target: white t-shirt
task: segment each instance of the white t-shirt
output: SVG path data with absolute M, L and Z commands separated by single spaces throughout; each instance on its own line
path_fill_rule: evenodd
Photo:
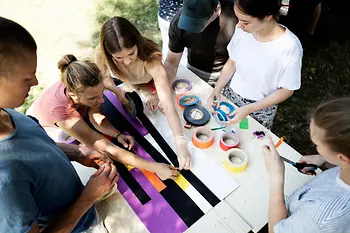
M 236 65 L 236 71 L 232 78 L 230 86 L 235 92 L 244 98 L 257 101 L 262 99 L 270 94 L 280 88 L 285 88 L 289 90 L 295 90 L 299 89 L 301 85 L 302 47 L 297 37 L 290 31 L 286 28 L 284 35 L 277 39 L 269 42 L 260 42 L 255 39 L 251 33 L 246 33 L 241 29 L 236 27 L 236 31 L 227 47 L 230 59 L 234 61 Z

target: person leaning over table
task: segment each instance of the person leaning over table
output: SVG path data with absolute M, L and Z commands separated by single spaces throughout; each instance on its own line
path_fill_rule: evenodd
M 112 74 L 127 85 L 145 95 L 146 100 L 146 104 L 150 110 L 161 109 L 166 117 L 174 136 L 179 164 L 179 169 L 185 169 L 187 170 L 191 168 L 191 156 L 188 150 L 187 142 L 185 139 L 182 126 L 174 105 L 173 98 L 173 94 L 170 83 L 161 60 L 162 56 L 158 47 L 153 41 L 143 36 L 133 24 L 125 18 L 119 17 L 113 17 L 105 22 L 101 28 L 99 45 L 95 54 L 95 61 L 102 73 L 103 81 L 106 88 L 110 90 L 123 102 L 125 98 L 120 92 L 120 88 L 116 86 L 110 74 Z
M 37 57 L 36 53 L 37 45 L 30 33 L 20 25 L 8 19 L 0 17 L 0 231 L 15 233 L 78 232 L 89 232 L 94 231 L 105 232 L 105 229 L 93 205 L 101 197 L 108 193 L 118 179 L 118 174 L 115 167 L 107 156 L 91 150 L 83 152 L 78 146 L 55 143 L 35 120 L 13 109 L 23 104 L 31 87 L 39 84 L 36 77 Z M 97 172 L 91 176 L 85 187 L 83 185 L 70 161 L 76 161 L 86 166 L 98 168 Z
M 327 162 L 336 166 L 316 176 L 315 178 L 298 189 L 285 200 L 284 195 L 284 172 L 285 166 L 270 137 L 268 145 L 263 147 L 263 154 L 265 158 L 265 164 L 268 172 L 270 184 L 270 197 L 268 223 L 269 229 L 269 233 L 294 233 L 298 232 L 307 233 L 350 233 L 350 124 L 350 97 L 345 98 L 339 98 L 320 105 L 314 112 L 311 117 L 310 130 L 310 135 L 312 142 L 316 145 L 319 155 L 310 157 L 306 156 L 300 160 L 303 162 L 311 162 L 320 165 Z
M 233 9 L 233 0 L 203 0 L 199 1 L 195 0 L 184 0 L 182 10 L 175 15 L 170 24 L 169 33 L 169 49 L 164 64 L 170 80 L 174 81 L 176 76 L 180 61 L 185 48 L 187 48 L 187 68 L 209 84 L 214 86 L 224 65 L 228 58 L 227 46 L 234 32 L 236 22 L 237 22 Z
M 134 148 L 135 142 L 132 136 L 123 134 L 116 129 L 102 112 L 101 106 L 104 101 L 103 94 L 105 89 L 101 72 L 95 63 L 87 61 L 78 61 L 74 55 L 65 55 L 58 63 L 58 67 L 61 72 L 61 81 L 54 84 L 42 93 L 35 101 L 32 108 L 33 116 L 37 118 L 42 126 L 58 127 L 88 147 L 93 148 L 107 155 L 112 159 L 124 164 L 143 169 L 156 173 L 162 179 L 175 179 L 178 173 L 175 168 L 166 164 L 147 160 L 129 151 Z M 115 138 L 124 148 L 114 144 L 102 135 L 103 134 Z M 88 116 L 89 120 L 85 121 L 85 116 Z M 101 133 L 96 132 L 93 127 L 99 131 Z
M 299 89 L 301 84 L 302 48 L 300 42 L 296 36 L 285 27 L 277 23 L 281 2 L 278 0 L 236 0 L 234 8 L 237 17 L 239 21 L 234 34 L 227 48 L 229 52 L 229 58 L 224 67 L 213 91 L 208 100 L 208 106 L 213 113 L 213 105 L 219 105 L 221 92 L 223 89 L 223 94 L 239 108 L 229 115 L 234 116 L 228 123 L 237 123 L 246 118 L 249 114 L 267 128 L 270 129 L 277 111 L 277 105 L 292 96 L 295 90 Z

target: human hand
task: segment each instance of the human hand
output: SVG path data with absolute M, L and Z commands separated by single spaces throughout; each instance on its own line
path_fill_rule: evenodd
M 179 172 L 174 166 L 165 164 L 163 163 L 157 163 L 156 166 L 155 172 L 157 175 L 161 180 L 172 179 L 172 180 L 176 179 L 179 174 Z
M 91 176 L 85 187 L 83 191 L 82 196 L 88 200 L 94 202 L 96 201 L 108 193 L 110 190 L 115 184 L 119 178 L 119 176 L 116 168 L 113 164 L 105 163 L 106 164 L 102 164 L 100 168 Z
M 236 108 L 235 109 L 232 113 L 228 114 L 228 118 L 231 120 L 228 120 L 227 124 L 235 124 L 240 122 L 244 120 L 251 112 L 248 106 L 246 106 L 248 105 Z M 233 116 L 233 118 L 231 119 L 229 118 Z
M 178 137 L 175 137 L 176 145 L 177 149 L 177 153 L 179 165 L 178 169 L 181 170 L 183 169 L 188 170 L 191 168 L 192 164 L 191 160 L 191 156 L 188 149 L 187 143 L 184 137 L 182 136 Z
M 120 134 L 117 138 L 117 141 L 122 144 L 125 148 L 129 150 L 133 149 L 135 145 L 135 141 L 133 137 L 129 135 Z
M 155 110 L 159 108 L 159 99 L 157 94 L 155 93 L 151 93 L 153 94 L 148 95 L 146 102 L 146 104 L 150 111 L 151 111 Z
M 214 90 L 210 96 L 208 97 L 207 104 L 209 110 L 213 113 L 215 113 L 215 109 L 214 111 L 213 106 L 216 106 L 216 108 L 220 108 L 219 107 L 221 100 L 221 95 L 219 91 L 216 91 L 214 88 Z
M 99 169 L 100 165 L 107 163 L 112 164 L 112 160 L 106 155 L 97 151 L 86 146 L 79 146 L 79 154 L 76 158 L 76 162 L 77 162 L 87 167 L 93 167 L 97 169 Z
M 302 158 L 298 161 L 299 163 L 314 164 L 320 167 L 326 163 L 326 160 L 319 154 L 315 155 L 308 155 L 302 156 Z M 309 175 L 315 175 L 315 173 L 309 171 L 310 167 L 306 167 L 302 169 L 302 172 Z
M 265 166 L 270 178 L 270 183 L 273 184 L 279 184 L 279 185 L 284 183 L 284 174 L 285 168 L 284 163 L 276 149 L 270 135 L 266 135 L 267 137 L 268 144 L 262 147 L 262 154 L 264 155 L 265 161 Z

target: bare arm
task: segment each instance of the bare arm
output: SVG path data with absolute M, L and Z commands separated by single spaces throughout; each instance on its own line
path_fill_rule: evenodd
M 111 156 L 111 158 L 124 164 L 151 171 L 152 172 L 157 172 L 156 169 L 157 164 L 153 162 L 144 159 L 115 145 L 111 142 L 98 133 L 92 129 L 85 123 L 83 119 L 79 118 L 73 118 L 63 121 L 57 122 L 57 125 L 66 132 L 75 138 L 82 143 L 89 147 L 91 147 L 104 154 Z
M 215 85 L 214 92 L 216 92 L 220 93 L 220 92 L 226 85 L 229 81 L 236 70 L 235 62 L 229 58 L 225 64 L 223 68 L 219 78 L 216 84 Z
M 275 91 L 261 100 L 251 104 L 247 105 L 247 106 L 249 109 L 250 113 L 260 110 L 273 105 L 278 104 L 289 98 L 289 97 L 293 95 L 294 91 L 293 90 L 289 90 L 284 88 L 280 88 Z
M 154 59 L 152 62 L 148 63 L 146 68 L 148 72 L 153 78 L 157 91 L 158 96 L 160 101 L 160 105 L 164 112 L 167 118 L 169 125 L 172 130 L 175 140 L 177 149 L 177 153 L 179 162 L 179 169 L 191 169 L 191 161 L 189 152 L 187 147 L 187 143 L 184 137 L 181 123 L 178 115 L 174 105 L 173 96 L 173 92 L 170 86 L 170 81 L 167 77 L 167 75 L 163 65 L 160 60 Z
M 273 233 L 274 231 L 274 226 L 280 221 L 286 218 L 287 218 L 287 210 L 285 206 L 284 191 L 284 182 L 281 184 L 275 184 L 271 183 L 270 186 L 270 191 L 269 208 L 268 223 L 269 233 Z
M 170 87 L 170 83 L 168 79 L 167 80 L 167 75 L 163 66 L 160 60 L 156 59 L 149 63 L 148 63 L 146 68 L 149 74 L 153 77 L 157 92 L 160 102 L 160 104 L 168 120 L 168 122 L 173 132 L 174 136 L 183 136 L 183 133 L 181 125 L 180 120 L 174 106 L 173 97 L 173 92 Z
M 165 61 L 164 64 L 165 69 L 171 84 L 174 80 L 175 80 L 179 64 L 183 53 L 175 53 L 169 50 Z
M 101 106 L 97 106 L 99 107 L 91 108 L 89 110 L 89 117 L 90 121 L 97 130 L 104 134 L 114 137 L 120 133 L 120 131 L 115 128 L 107 118 L 106 116 L 102 114 L 101 110 Z

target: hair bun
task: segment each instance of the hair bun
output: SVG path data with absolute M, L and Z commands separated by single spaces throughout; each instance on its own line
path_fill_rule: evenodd
M 70 54 L 66 55 L 64 55 L 58 63 L 58 68 L 61 72 L 62 73 L 67 69 L 70 64 L 76 61 L 77 61 L 77 59 L 74 55 Z

